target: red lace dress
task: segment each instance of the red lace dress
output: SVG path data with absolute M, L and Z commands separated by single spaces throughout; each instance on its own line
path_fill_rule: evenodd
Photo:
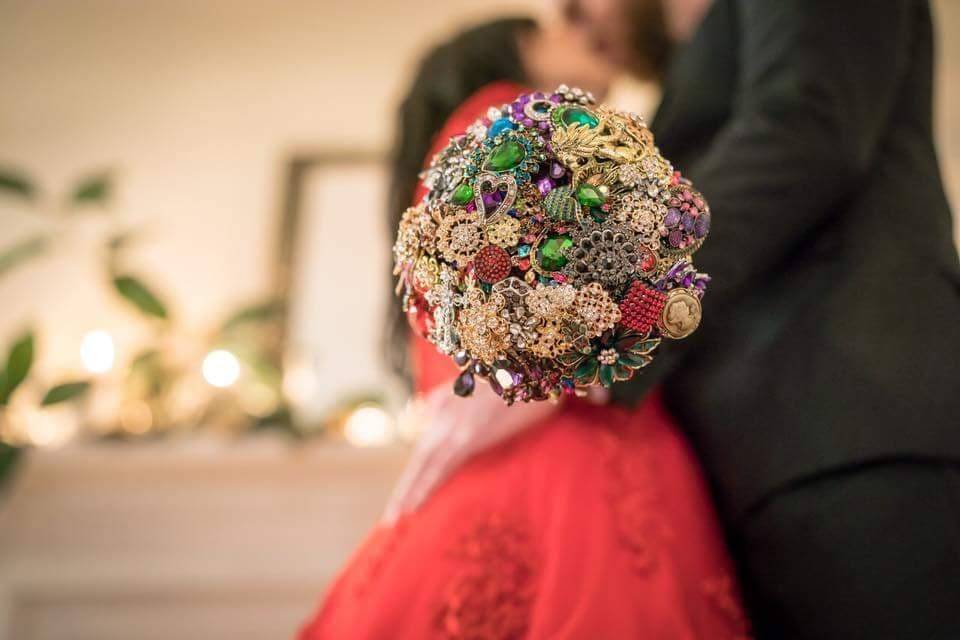
M 468 462 L 417 512 L 393 526 L 374 529 L 333 584 L 317 614 L 300 630 L 299 640 L 511 640 L 515 639 L 586 640 L 736 640 L 749 636 L 731 568 L 697 462 L 656 393 L 632 411 L 571 401 L 548 421 Z M 462 106 L 438 137 L 438 146 L 454 132 L 463 130 L 490 105 L 508 102 L 524 90 L 516 85 L 498 84 L 487 87 Z M 457 372 L 452 362 L 419 337 L 412 346 L 419 393 L 451 381 Z

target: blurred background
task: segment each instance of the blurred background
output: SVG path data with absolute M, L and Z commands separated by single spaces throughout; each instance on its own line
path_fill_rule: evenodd
M 398 417 L 406 392 L 384 362 L 381 340 L 388 290 L 389 245 L 385 162 L 400 102 L 423 53 L 467 25 L 502 15 L 551 16 L 542 0 L 450 0 L 440 3 L 214 0 L 0 0 L 0 596 L 0 639 L 288 638 L 318 600 L 327 582 L 377 516 L 415 434 Z M 954 206 L 960 202 L 960 40 L 960 2 L 937 0 L 939 53 L 938 136 L 945 177 Z M 619 78 L 608 101 L 651 115 L 656 107 L 657 88 Z

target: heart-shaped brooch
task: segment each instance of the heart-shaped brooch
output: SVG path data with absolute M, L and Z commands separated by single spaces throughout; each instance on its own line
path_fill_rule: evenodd
M 509 174 L 495 174 L 486 172 L 479 174 L 476 178 L 475 203 L 476 209 L 481 219 L 482 224 L 486 225 L 493 221 L 503 214 L 511 209 L 516 199 L 518 188 L 515 178 Z M 502 192 L 502 198 L 492 212 L 488 211 L 483 196 L 498 192 Z

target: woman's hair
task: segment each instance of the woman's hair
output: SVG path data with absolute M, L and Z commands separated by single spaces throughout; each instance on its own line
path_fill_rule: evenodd
M 673 46 L 669 34 L 662 0 L 647 0 L 643 2 L 630 2 L 627 7 L 627 20 L 633 70 L 638 77 L 650 79 L 658 82 L 662 81 L 666 73 Z
M 523 84 L 527 81 L 519 50 L 519 39 L 522 33 L 536 28 L 535 22 L 528 18 L 507 18 L 493 21 L 468 29 L 430 51 L 421 61 L 411 86 L 401 104 L 390 160 L 391 172 L 387 204 L 390 235 L 396 232 L 402 212 L 411 205 L 421 171 L 437 134 L 454 111 L 475 92 L 494 81 L 510 81 Z M 388 361 L 395 372 L 409 380 L 406 342 L 407 324 L 399 299 L 392 294 L 385 341 Z

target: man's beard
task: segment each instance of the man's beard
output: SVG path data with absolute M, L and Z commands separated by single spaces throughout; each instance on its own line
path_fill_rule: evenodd
M 662 80 L 666 72 L 672 47 L 663 7 L 662 0 L 631 0 L 626 7 L 629 41 L 630 71 L 642 79 Z

